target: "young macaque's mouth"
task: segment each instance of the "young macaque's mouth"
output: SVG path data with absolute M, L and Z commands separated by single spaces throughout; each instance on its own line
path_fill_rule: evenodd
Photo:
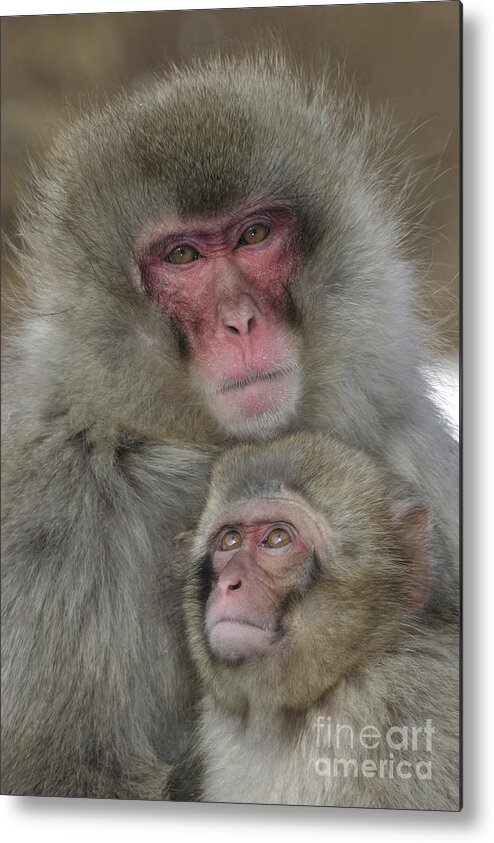
M 237 664 L 246 659 L 259 656 L 265 651 L 273 639 L 274 629 L 262 625 L 253 621 L 226 617 L 217 621 L 210 629 L 208 634 L 209 644 L 214 655 L 218 660 L 232 664 Z

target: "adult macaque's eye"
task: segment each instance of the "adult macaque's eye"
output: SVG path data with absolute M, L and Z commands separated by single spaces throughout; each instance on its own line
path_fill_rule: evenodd
M 276 528 L 271 531 L 263 542 L 264 545 L 273 548 L 277 548 L 285 546 L 291 543 L 292 541 L 290 533 L 284 528 Z
M 259 243 L 266 239 L 270 231 L 270 229 L 264 224 L 259 223 L 250 226 L 243 232 L 239 241 L 238 245 L 242 246 Z
M 198 252 L 190 246 L 186 245 L 180 245 L 175 248 L 166 256 L 165 260 L 175 265 L 182 265 L 190 263 L 198 259 L 200 256 Z
M 220 549 L 223 551 L 229 551 L 233 549 L 239 548 L 242 544 L 242 537 L 239 531 L 235 530 L 227 530 L 222 537 L 220 545 Z

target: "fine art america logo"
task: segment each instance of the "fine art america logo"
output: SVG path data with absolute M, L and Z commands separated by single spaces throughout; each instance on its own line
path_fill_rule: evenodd
M 367 778 L 432 780 L 432 737 L 435 731 L 431 720 L 427 719 L 424 725 L 393 725 L 384 730 L 369 723 L 357 729 L 348 724 L 334 722 L 331 717 L 320 715 L 314 722 L 317 745 L 321 750 L 321 755 L 315 759 L 315 771 L 320 776 L 330 778 L 362 777 Z

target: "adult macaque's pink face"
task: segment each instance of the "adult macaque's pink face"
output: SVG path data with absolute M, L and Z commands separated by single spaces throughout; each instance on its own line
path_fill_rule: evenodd
M 282 623 L 284 599 L 293 592 L 304 587 L 314 573 L 314 551 L 322 552 L 327 541 L 323 539 L 321 531 L 308 510 L 294 501 L 282 500 L 261 500 L 248 503 L 224 516 L 229 521 L 217 530 L 211 549 L 213 585 L 206 606 L 205 627 L 209 645 L 214 656 L 225 663 L 236 664 L 248 659 L 260 657 L 283 637 Z
M 212 414 L 226 430 L 235 435 L 264 435 L 283 425 L 294 411 L 299 394 L 299 359 L 297 338 L 290 322 L 290 299 L 287 286 L 298 263 L 298 234 L 294 217 L 287 210 L 276 209 L 248 210 L 226 218 L 177 224 L 153 234 L 141 247 L 141 272 L 144 284 L 150 295 L 170 316 L 185 341 L 196 382 Z

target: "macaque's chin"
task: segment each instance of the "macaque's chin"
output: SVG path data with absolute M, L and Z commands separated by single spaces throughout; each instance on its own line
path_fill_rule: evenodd
M 285 427 L 296 410 L 300 392 L 300 379 L 297 371 L 290 370 L 285 372 L 261 374 L 251 382 L 226 389 L 207 390 L 207 401 L 210 411 L 222 428 L 237 438 L 265 438 Z
M 260 627 L 248 622 L 231 619 L 219 620 L 209 631 L 208 636 L 210 649 L 214 657 L 220 662 L 233 666 L 240 664 L 247 660 L 252 660 L 260 657 L 265 653 L 273 639 L 273 630 Z

